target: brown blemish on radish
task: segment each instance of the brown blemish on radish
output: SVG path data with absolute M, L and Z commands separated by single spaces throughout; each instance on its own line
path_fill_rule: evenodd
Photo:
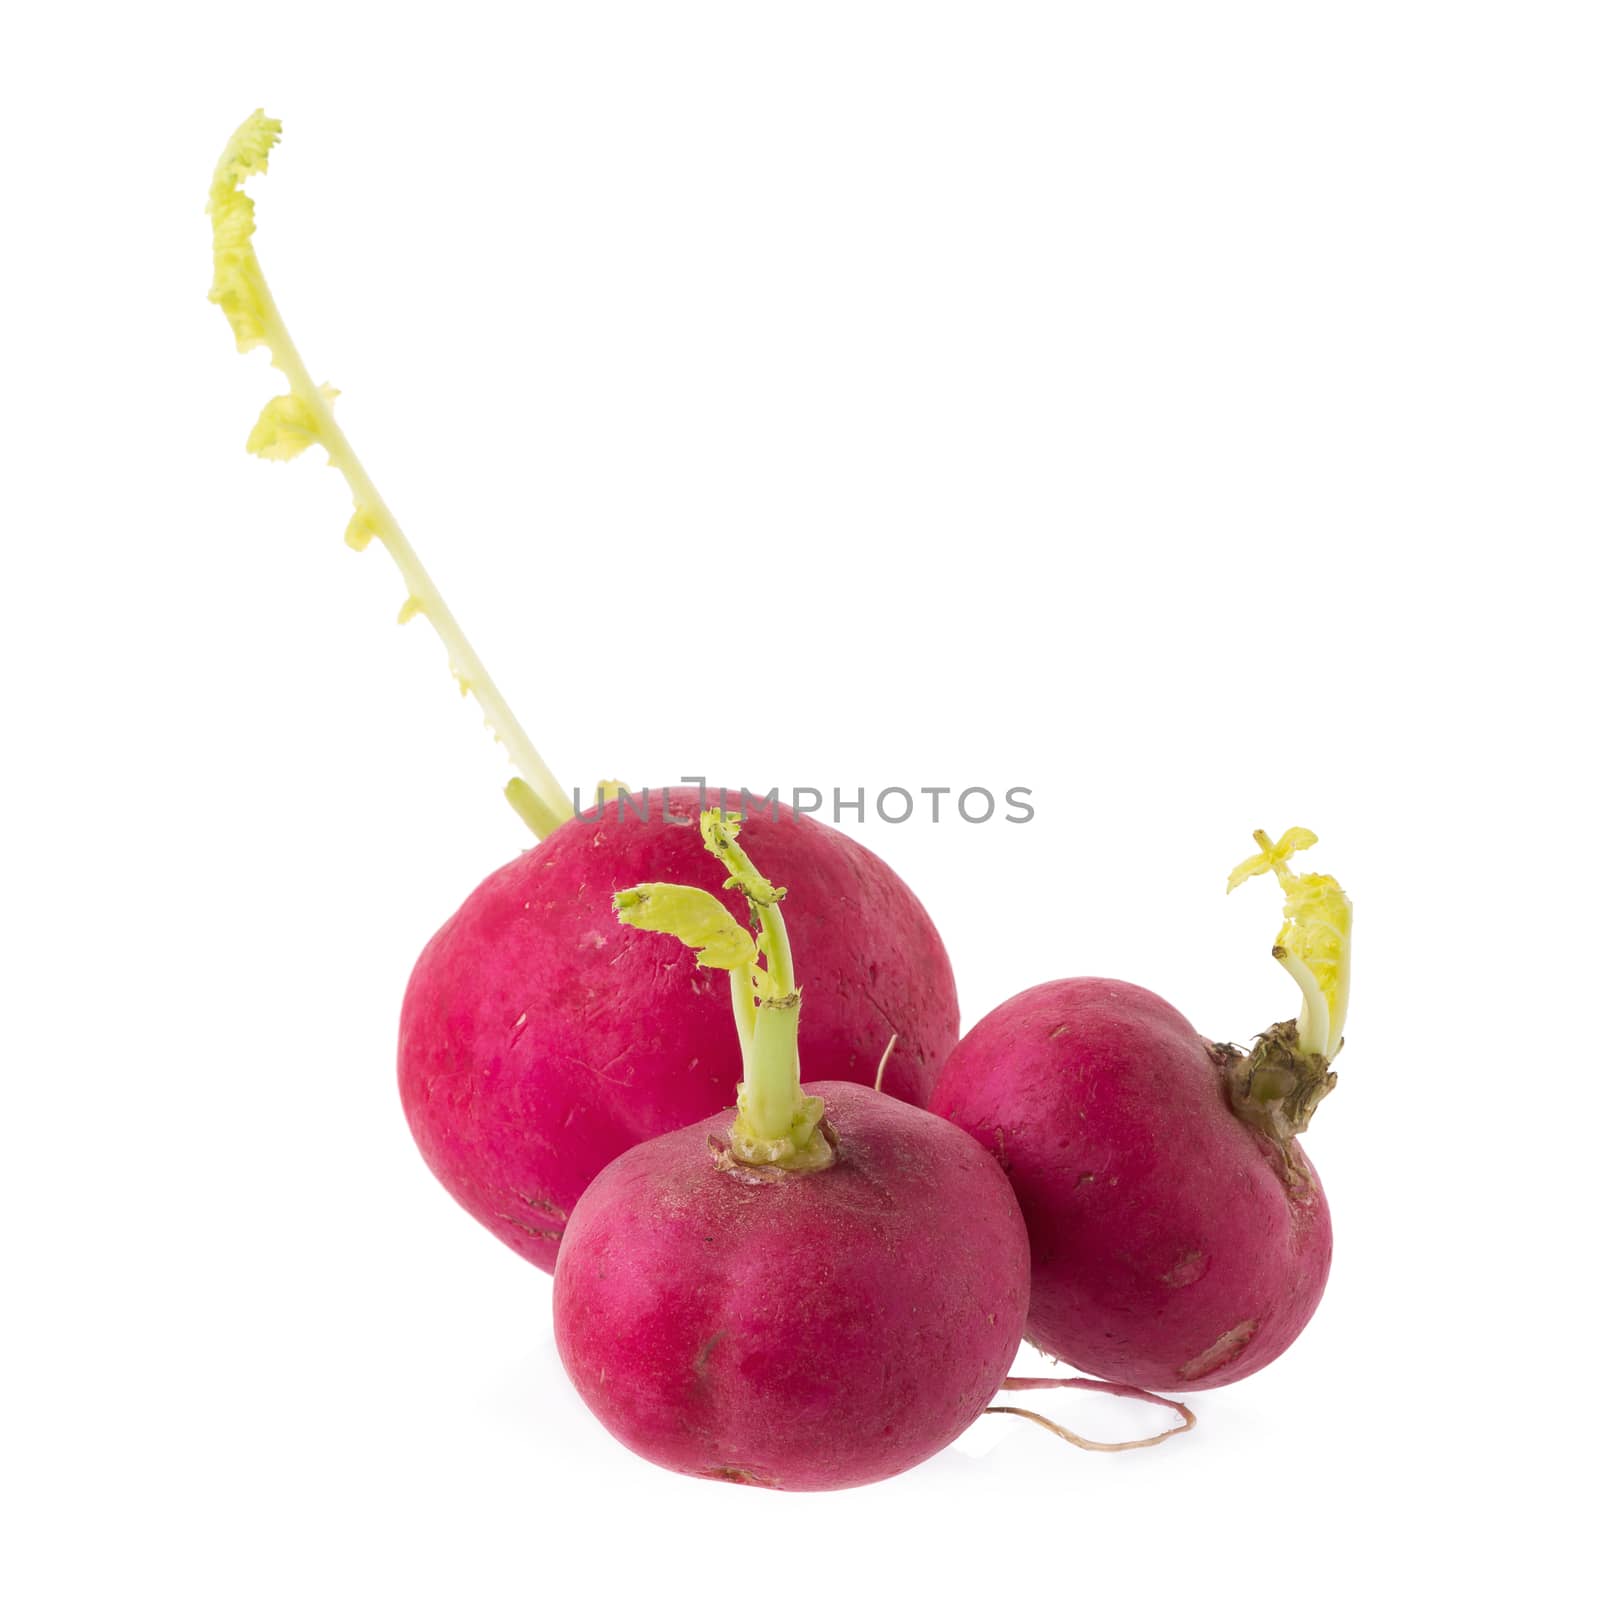
M 1257 1330 L 1258 1324 L 1255 1319 L 1247 1319 L 1221 1336 L 1206 1350 L 1179 1368 L 1179 1376 L 1186 1380 L 1193 1380 L 1210 1374 L 1234 1359 L 1242 1352 Z
M 721 1466 L 707 1469 L 698 1475 L 709 1479 L 753 1486 L 776 1488 L 781 1487 L 775 1479 L 746 1468 L 727 1466 Z
M 703 1380 L 706 1376 L 709 1359 L 717 1346 L 727 1336 L 728 1330 L 724 1328 L 716 1331 L 701 1345 L 693 1359 L 692 1366 L 696 1377 Z
M 1201 1250 L 1191 1250 L 1181 1255 L 1170 1269 L 1162 1275 L 1161 1282 L 1172 1287 L 1184 1287 L 1197 1281 L 1203 1276 L 1209 1265 L 1209 1260 Z
M 1011 1168 L 1011 1164 L 1007 1154 L 1004 1129 L 997 1127 L 995 1131 L 996 1149 L 996 1158 L 1002 1170 L 1009 1172 Z
M 556 1241 L 560 1240 L 564 1231 L 562 1227 L 550 1228 L 542 1228 L 532 1225 L 506 1212 L 495 1212 L 495 1216 L 530 1236 L 535 1238 Z

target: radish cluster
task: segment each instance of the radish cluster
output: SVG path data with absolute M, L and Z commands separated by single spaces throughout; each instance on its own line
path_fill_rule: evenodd
M 1298 1138 L 1334 1082 L 1348 1000 L 1351 904 L 1334 879 L 1288 866 L 1316 837 L 1294 828 L 1236 868 L 1228 888 L 1270 871 L 1284 888 L 1288 914 L 1272 951 L 1301 991 L 1299 1017 L 1266 1029 L 1248 1050 L 1204 1037 L 1155 994 L 1113 979 L 1071 978 L 1037 986 L 995 1008 L 959 1042 L 955 986 L 941 939 L 916 897 L 882 861 L 840 833 L 780 805 L 744 819 L 705 806 L 703 790 L 669 790 L 640 813 L 615 791 L 580 819 L 506 704 L 333 418 L 334 389 L 314 382 L 288 335 L 256 258 L 246 178 L 264 172 L 280 126 L 258 112 L 234 134 L 211 186 L 216 275 L 212 291 L 243 351 L 266 346 L 289 386 L 264 407 L 248 448 L 276 461 L 320 445 L 352 489 L 348 543 L 386 548 L 408 588 L 400 618 L 426 617 L 517 770 L 506 796 L 542 842 L 490 876 L 426 946 L 402 1004 L 398 1081 L 409 1126 L 428 1165 L 458 1202 L 520 1255 L 554 1273 L 555 1338 L 568 1375 L 597 1417 L 622 1443 L 663 1467 L 705 1478 L 800 1491 L 852 1487 L 908 1469 L 957 1437 L 1003 1388 L 1102 1387 L 1120 1394 L 1201 1389 L 1242 1379 L 1288 1349 L 1318 1305 L 1332 1258 L 1328 1201 Z M 1007 1378 L 1021 1337 L 1095 1378 Z

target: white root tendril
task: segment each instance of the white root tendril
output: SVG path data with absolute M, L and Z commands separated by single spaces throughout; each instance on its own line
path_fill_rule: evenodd
M 992 1405 L 985 1409 L 985 1415 L 1014 1415 L 1030 1420 L 1068 1443 L 1085 1450 L 1110 1453 L 1150 1447 L 1194 1428 L 1197 1418 L 1186 1404 L 1129 1385 L 1081 1377 L 1032 1377 L 1008 1376 L 1001 1385 L 1002 1391 L 1031 1391 L 1060 1388 L 1071 1388 L 1107 1393 L 1170 1408 L 1183 1419 L 1179 1424 L 1153 1436 L 1121 1442 L 1092 1441 L 1037 1412 L 1018 1406 Z
M 888 1064 L 898 1040 L 898 1033 L 892 1033 L 878 1065 L 873 1086 L 875 1092 L 882 1092 L 883 1081 Z

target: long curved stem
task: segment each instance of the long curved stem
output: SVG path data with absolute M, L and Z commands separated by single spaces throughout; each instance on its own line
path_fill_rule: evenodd
M 557 778 L 535 748 L 361 462 L 320 387 L 310 377 L 258 266 L 256 271 L 267 342 L 294 395 L 316 421 L 318 440 L 351 489 L 358 510 L 351 526 L 366 530 L 385 548 L 404 579 L 408 597 L 401 619 L 425 615 L 445 646 L 452 671 L 463 692 L 476 699 L 489 726 L 546 814 L 533 829 L 540 838 L 573 814 Z
M 251 450 L 273 459 L 290 459 L 313 443 L 321 444 L 350 487 L 356 506 L 345 537 L 358 550 L 376 538 L 399 568 L 408 592 L 399 620 L 425 615 L 446 647 L 450 667 L 462 691 L 478 701 L 487 726 L 506 750 L 520 776 L 506 786 L 507 800 L 541 839 L 573 815 L 571 803 L 516 718 L 365 469 L 333 414 L 334 391 L 315 384 L 289 333 L 265 279 L 253 243 L 254 207 L 241 189 L 246 178 L 266 170 L 268 154 L 279 137 L 280 124 L 258 111 L 237 130 L 218 167 L 210 198 L 217 273 L 211 295 L 229 317 L 241 352 L 264 344 L 289 383 L 289 392 L 268 402 L 249 441 Z

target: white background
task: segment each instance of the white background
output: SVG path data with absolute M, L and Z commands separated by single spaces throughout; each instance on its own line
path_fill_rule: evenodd
M 1569 1592 L 1593 1339 L 1593 604 L 1600 335 L 1595 12 L 1586 5 L 506 5 L 52 6 L 9 21 L 0 71 L 4 253 L 5 1098 L 3 1103 L 6 1586 L 17 1596 L 393 1596 L 645 1592 L 1388 1593 L 1411 1583 Z M 259 199 L 261 257 L 313 372 L 344 389 L 343 422 L 546 756 L 568 784 L 701 773 L 761 785 L 1029 785 L 1034 823 L 858 828 L 923 896 L 950 944 L 969 1022 L 1026 983 L 1090 971 L 1147 983 L 1213 1035 L 1240 1038 L 1295 1008 L 1266 947 L 1278 923 L 1272 891 L 1220 892 L 1253 827 L 1311 826 L 1358 905 L 1358 976 L 1339 1085 L 1309 1139 L 1335 1208 L 1336 1267 L 1317 1320 L 1274 1368 L 1197 1400 L 1200 1429 L 1155 1451 L 1099 1458 L 998 1418 L 902 1480 L 818 1500 L 677 1479 L 625 1454 L 587 1417 L 554 1357 L 547 1283 L 453 1207 L 411 1149 L 391 1078 L 396 1009 L 411 960 L 472 884 L 527 842 L 496 791 L 506 772 L 422 630 L 391 626 L 401 590 L 382 553 L 343 548 L 344 486 L 310 459 L 274 468 L 241 450 L 277 375 L 235 355 L 209 286 L 205 189 L 221 143 L 258 103 L 288 125 Z M 1052 1410 L 1086 1429 L 1142 1429 L 1140 1409 L 1063 1397 Z

